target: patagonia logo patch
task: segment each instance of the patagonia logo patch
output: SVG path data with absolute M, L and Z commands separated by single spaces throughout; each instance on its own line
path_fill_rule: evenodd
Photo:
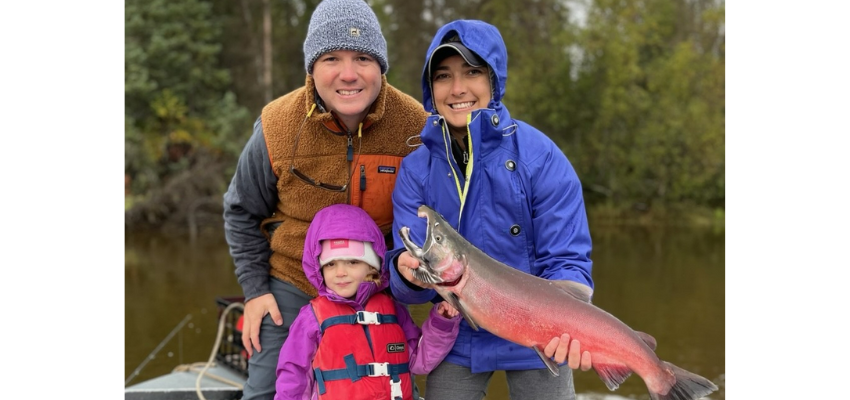
M 388 166 L 378 166 L 378 173 L 384 173 L 395 174 L 396 172 L 396 167 Z
M 389 343 L 391 344 L 387 344 L 387 352 L 390 353 L 397 353 L 404 352 L 405 350 L 405 344 L 403 343 Z

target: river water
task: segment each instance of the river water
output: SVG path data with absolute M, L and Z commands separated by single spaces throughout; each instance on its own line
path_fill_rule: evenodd
M 723 232 L 706 228 L 656 227 L 591 227 L 594 248 L 593 253 L 594 304 L 614 315 L 634 329 L 651 334 L 658 342 L 657 354 L 660 358 L 715 382 L 720 388 L 710 399 L 725 399 L 725 240 Z M 125 376 L 131 385 L 168 373 L 177 366 L 205 361 L 210 357 L 218 326 L 216 297 L 241 296 L 241 290 L 236 281 L 223 232 L 205 231 L 194 241 L 181 237 L 127 233 L 125 243 Z M 641 378 L 634 374 L 616 392 L 610 392 L 592 370 L 575 372 L 575 385 L 581 399 L 650 399 Z M 503 374 L 497 373 L 491 382 L 486 400 L 508 400 L 507 389 Z M 412 306 L 411 310 L 415 319 L 420 322 L 427 316 L 428 306 Z M 417 377 L 420 387 L 424 387 L 424 380 Z M 174 329 L 184 321 L 182 329 Z

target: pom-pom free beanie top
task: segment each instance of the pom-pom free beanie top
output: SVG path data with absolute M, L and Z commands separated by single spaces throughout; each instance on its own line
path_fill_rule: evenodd
M 376 59 L 380 65 L 381 73 L 385 74 L 388 70 L 387 45 L 375 12 L 362 0 L 323 0 L 316 8 L 312 14 L 303 48 L 305 59 L 305 68 L 308 74 L 312 74 L 314 63 L 322 54 L 338 50 L 349 50 L 361 52 L 368 54 Z

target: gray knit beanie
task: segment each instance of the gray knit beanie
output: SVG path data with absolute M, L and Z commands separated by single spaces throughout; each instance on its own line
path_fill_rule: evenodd
M 316 8 L 312 15 L 303 48 L 305 59 L 305 68 L 308 74 L 312 74 L 314 62 L 324 53 L 339 50 L 349 50 L 362 52 L 370 55 L 376 59 L 380 65 L 381 73 L 385 74 L 388 69 L 387 52 L 387 45 L 376 16 L 372 9 L 362 0 L 323 0 Z

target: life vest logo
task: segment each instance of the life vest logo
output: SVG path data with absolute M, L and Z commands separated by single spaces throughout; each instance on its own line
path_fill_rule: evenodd
M 396 168 L 391 166 L 378 166 L 378 173 L 384 173 L 395 174 L 396 172 Z
M 391 344 L 387 344 L 387 352 L 390 353 L 397 353 L 404 352 L 405 350 L 405 344 L 403 343 L 389 343 Z

